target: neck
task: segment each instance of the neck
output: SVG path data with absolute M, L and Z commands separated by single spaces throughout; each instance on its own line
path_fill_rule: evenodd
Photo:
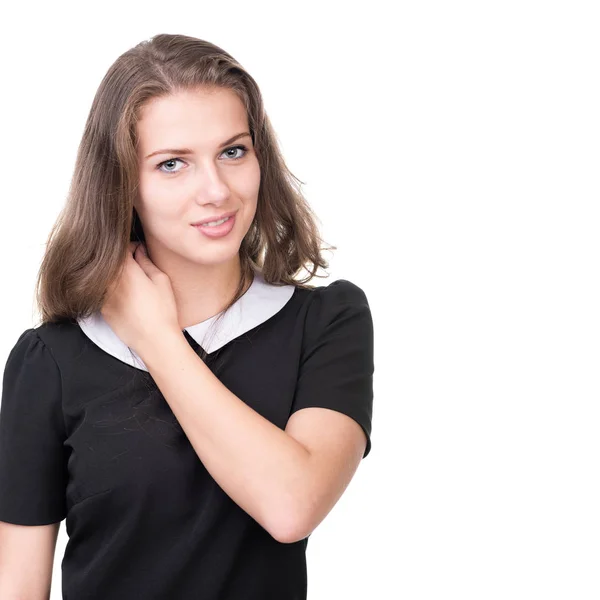
M 169 276 L 177 308 L 181 329 L 200 323 L 222 312 L 233 298 L 238 286 L 241 275 L 241 266 L 237 253 L 229 262 L 209 265 L 195 263 L 188 261 L 176 260 L 159 252 L 152 253 L 148 246 L 150 258 L 158 268 Z M 248 289 L 250 282 L 245 285 L 244 293 Z

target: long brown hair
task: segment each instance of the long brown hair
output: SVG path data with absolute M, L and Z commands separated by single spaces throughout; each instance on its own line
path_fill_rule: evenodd
M 75 320 L 101 310 L 108 287 L 122 273 L 130 241 L 145 241 L 143 227 L 133 206 L 138 184 L 137 139 L 136 124 L 140 110 L 149 100 L 186 90 L 202 88 L 228 88 L 238 94 L 246 108 L 250 130 L 261 173 L 256 216 L 240 247 L 241 276 L 238 289 L 224 311 L 230 308 L 244 292 L 256 269 L 260 269 L 266 282 L 277 285 L 292 284 L 301 287 L 313 289 L 307 282 L 316 277 L 318 268 L 328 269 L 329 265 L 320 251 L 338 249 L 334 246 L 322 248 L 316 217 L 301 192 L 300 181 L 287 169 L 274 131 L 264 109 L 262 97 L 256 82 L 232 56 L 212 43 L 185 35 L 159 34 L 136 45 L 117 58 L 102 80 L 93 101 L 78 150 L 75 167 L 66 202 L 49 234 L 36 285 L 36 304 L 42 323 Z M 310 274 L 303 279 L 295 279 L 303 268 Z

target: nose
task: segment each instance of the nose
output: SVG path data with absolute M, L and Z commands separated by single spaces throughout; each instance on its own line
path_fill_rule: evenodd
M 227 202 L 230 195 L 230 189 L 226 182 L 214 164 L 198 170 L 196 187 L 195 188 L 195 194 L 196 202 L 201 205 L 208 204 L 222 205 Z

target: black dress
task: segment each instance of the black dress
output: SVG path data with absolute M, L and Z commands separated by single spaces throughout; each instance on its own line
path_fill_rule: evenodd
M 278 542 L 223 491 L 203 465 L 140 358 L 119 340 L 99 314 L 85 320 L 47 324 L 23 331 L 10 353 L 4 371 L 0 417 L 0 520 L 20 525 L 43 525 L 66 520 L 68 540 L 61 565 L 63 598 L 70 600 L 176 600 L 303 600 L 307 597 L 306 550 L 308 538 L 288 545 Z M 336 410 L 356 420 L 365 432 L 369 454 L 373 395 L 373 323 L 367 299 L 361 288 L 343 278 L 313 290 L 267 284 L 258 272 L 253 283 L 218 327 L 220 334 L 203 339 L 215 317 L 186 329 L 184 333 L 192 347 L 209 351 L 206 363 L 227 388 L 264 417 L 284 430 L 291 413 L 310 406 Z

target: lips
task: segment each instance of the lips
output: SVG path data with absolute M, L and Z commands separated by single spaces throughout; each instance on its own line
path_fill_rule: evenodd
M 199 232 L 206 237 L 216 239 L 224 238 L 232 232 L 234 228 L 237 215 L 233 215 L 220 224 L 218 225 L 194 225 L 194 228 Z
M 232 212 L 225 213 L 217 216 L 209 217 L 199 221 L 192 223 L 192 225 L 196 226 L 204 224 L 209 222 L 216 221 L 229 217 L 231 217 L 235 215 L 237 211 L 230 211 Z

